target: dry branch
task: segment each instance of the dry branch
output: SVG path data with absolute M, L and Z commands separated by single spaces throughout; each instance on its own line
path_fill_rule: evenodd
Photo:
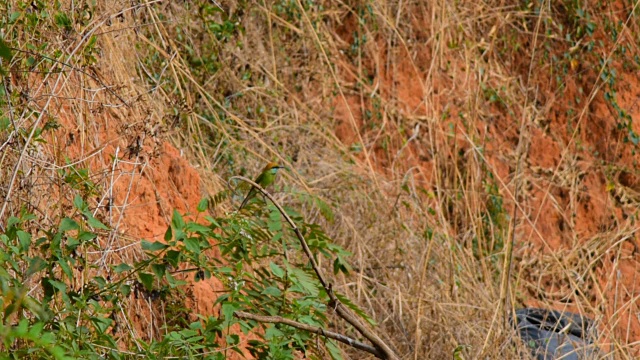
M 244 181 L 253 186 L 257 189 L 274 204 L 283 217 L 285 218 L 296 235 L 305 253 L 308 258 L 317 277 L 330 299 L 329 307 L 335 310 L 337 314 L 355 328 L 363 336 L 370 341 L 381 354 L 383 359 L 388 359 L 395 360 L 399 358 L 383 340 L 374 332 L 370 329 L 352 312 L 342 304 L 333 292 L 332 285 L 327 282 L 310 249 L 307 243 L 299 229 L 277 201 L 265 190 L 259 185 L 250 179 L 240 176 L 234 176 L 229 180 L 236 179 Z
M 241 311 L 237 311 L 233 314 L 239 318 L 252 320 L 263 323 L 279 323 L 294 327 L 298 329 L 306 331 L 327 337 L 372 354 L 379 358 L 383 358 L 385 356 L 377 348 L 338 333 L 323 329 L 323 328 L 301 323 L 293 320 L 278 316 L 262 316 Z

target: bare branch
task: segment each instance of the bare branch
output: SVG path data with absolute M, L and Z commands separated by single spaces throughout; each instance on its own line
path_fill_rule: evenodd
M 289 319 L 278 316 L 265 316 L 257 315 L 241 311 L 236 311 L 233 315 L 239 318 L 252 320 L 263 323 L 278 323 L 287 325 L 292 327 L 327 337 L 372 354 L 379 358 L 384 358 L 384 355 L 376 348 L 370 345 L 358 341 L 347 336 L 318 327 L 305 324 Z
M 274 204 L 283 217 L 285 218 L 296 235 L 305 253 L 308 258 L 317 277 L 330 299 L 329 306 L 342 318 L 355 328 L 362 335 L 370 341 L 383 355 L 383 359 L 399 360 L 399 358 L 387 344 L 374 332 L 370 329 L 350 310 L 341 303 L 333 292 L 332 285 L 327 282 L 310 249 L 300 230 L 278 202 L 274 199 L 272 195 L 255 182 L 247 178 L 240 176 L 235 176 L 229 179 L 238 179 L 244 181 L 253 186 L 257 189 Z

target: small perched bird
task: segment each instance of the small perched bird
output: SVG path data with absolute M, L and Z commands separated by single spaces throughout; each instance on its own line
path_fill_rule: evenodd
M 269 162 L 265 167 L 260 175 L 255 179 L 255 183 L 259 184 L 263 188 L 265 188 L 273 183 L 278 170 L 284 168 L 273 162 Z M 254 197 L 258 191 L 254 186 L 252 186 L 239 208 L 240 211 L 245 205 L 248 201 Z

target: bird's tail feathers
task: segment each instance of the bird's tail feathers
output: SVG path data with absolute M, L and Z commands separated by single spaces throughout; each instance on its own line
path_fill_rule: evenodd
M 243 201 L 240 206 L 238 210 L 239 211 L 246 205 L 251 198 L 255 196 L 256 190 L 256 188 L 252 186 L 252 187 Z

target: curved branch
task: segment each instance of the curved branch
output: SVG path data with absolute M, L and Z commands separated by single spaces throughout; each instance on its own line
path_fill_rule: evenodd
M 384 359 L 398 360 L 399 358 L 387 344 L 374 332 L 370 329 L 350 310 L 341 303 L 333 292 L 332 285 L 327 282 L 310 249 L 300 230 L 278 202 L 274 199 L 272 195 L 255 182 L 247 178 L 240 176 L 234 176 L 229 179 L 239 179 L 253 186 L 271 201 L 288 223 L 296 235 L 305 253 L 308 258 L 317 277 L 330 299 L 329 306 L 342 318 L 355 328 L 358 332 L 372 343 L 381 353 Z
M 358 341 L 347 336 L 318 327 L 305 324 L 289 319 L 278 316 L 263 316 L 241 311 L 237 311 L 233 314 L 238 318 L 252 320 L 263 323 L 278 323 L 287 325 L 295 328 L 313 333 L 327 337 L 372 354 L 379 358 L 383 358 L 384 355 L 375 347 Z

